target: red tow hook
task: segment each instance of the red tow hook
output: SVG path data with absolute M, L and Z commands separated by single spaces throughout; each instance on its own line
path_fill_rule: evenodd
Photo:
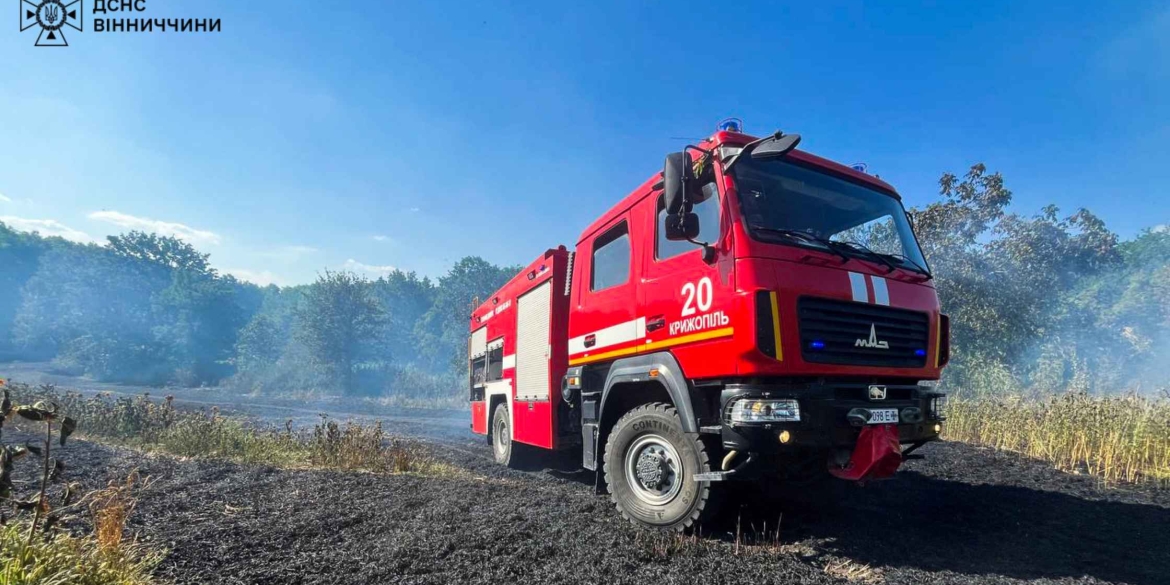
M 861 481 L 890 478 L 895 473 L 902 461 L 900 444 L 897 426 L 893 424 L 869 425 L 862 428 L 855 448 L 847 465 L 843 469 L 829 462 L 829 472 L 837 478 L 855 481 Z

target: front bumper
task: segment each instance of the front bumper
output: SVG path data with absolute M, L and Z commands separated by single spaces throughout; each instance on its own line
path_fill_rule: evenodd
M 926 387 L 903 384 L 877 384 L 851 382 L 798 384 L 759 384 L 755 383 L 727 384 L 720 394 L 721 441 L 725 449 L 761 455 L 795 453 L 799 451 L 853 449 L 863 426 L 849 420 L 849 414 L 857 409 L 897 409 L 901 416 L 897 428 L 900 443 L 919 444 L 938 439 L 945 414 L 936 399 L 945 396 Z M 729 415 L 733 402 L 746 398 L 796 399 L 800 406 L 800 420 L 791 422 L 761 422 L 743 423 L 731 422 Z M 879 386 L 884 389 L 882 399 L 869 399 L 871 386 Z M 917 409 L 920 419 L 913 417 L 913 409 Z

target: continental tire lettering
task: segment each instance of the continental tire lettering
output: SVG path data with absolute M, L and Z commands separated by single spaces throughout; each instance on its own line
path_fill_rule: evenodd
M 636 431 L 649 430 L 669 430 L 669 426 L 658 420 L 644 420 L 635 422 L 632 428 Z

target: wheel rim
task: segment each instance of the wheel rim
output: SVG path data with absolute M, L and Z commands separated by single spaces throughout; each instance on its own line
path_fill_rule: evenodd
M 503 417 L 499 417 L 496 422 L 494 436 L 495 434 L 495 448 L 497 455 L 502 456 L 506 450 L 507 432 L 507 424 Z
M 627 451 L 625 459 L 625 472 L 627 481 L 636 497 L 647 504 L 658 506 L 664 505 L 672 501 L 679 493 L 683 484 L 681 459 L 671 443 L 657 434 L 648 434 L 638 438 Z

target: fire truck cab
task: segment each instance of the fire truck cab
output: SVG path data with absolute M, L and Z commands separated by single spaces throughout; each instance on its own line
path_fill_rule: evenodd
M 573 253 L 562 247 L 547 251 L 474 311 L 470 323 L 469 360 L 472 431 L 490 438 L 497 461 L 513 465 L 526 448 L 580 448 L 584 468 L 593 469 L 623 515 L 641 526 L 683 530 L 714 512 L 720 482 L 736 480 L 785 481 L 824 474 L 858 482 L 890 476 L 908 452 L 939 437 L 946 397 L 922 381 L 937 380 L 948 358 L 948 325 L 898 192 L 879 178 L 796 149 L 800 136 L 779 133 L 759 139 L 731 127 L 666 158 L 665 167 L 583 230 Z

